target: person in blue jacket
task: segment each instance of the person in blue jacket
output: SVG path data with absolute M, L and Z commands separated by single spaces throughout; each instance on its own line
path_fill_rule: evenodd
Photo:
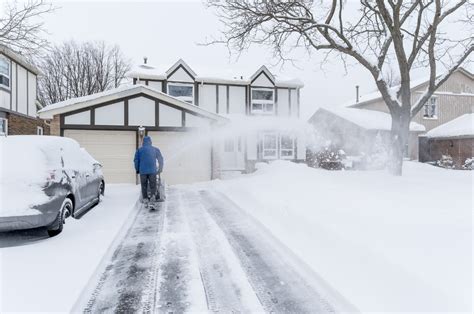
M 150 188 L 151 196 L 152 201 L 156 196 L 156 175 L 162 172 L 164 163 L 162 155 L 160 151 L 157 147 L 152 146 L 152 141 L 149 136 L 145 136 L 143 140 L 143 146 L 138 149 L 135 154 L 134 161 L 135 169 L 137 174 L 140 174 L 140 178 L 141 188 L 143 198 L 143 202 L 147 203 L 149 202 L 148 193 L 148 187 Z M 156 160 L 159 164 L 159 168 L 157 170 Z

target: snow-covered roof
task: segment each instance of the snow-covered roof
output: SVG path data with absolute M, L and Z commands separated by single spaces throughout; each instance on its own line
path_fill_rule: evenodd
M 47 106 L 39 111 L 38 112 L 41 119 L 52 119 L 54 115 L 60 114 L 84 108 L 102 103 L 119 99 L 125 97 L 142 93 L 162 100 L 182 108 L 196 113 L 202 116 L 221 122 L 227 122 L 228 120 L 221 116 L 203 109 L 197 106 L 188 103 L 171 96 L 151 87 L 139 84 L 135 85 L 123 85 L 117 88 L 94 94 L 70 99 Z
M 266 66 L 260 67 L 257 71 L 253 71 L 225 69 L 211 69 L 207 67 L 193 66 L 193 68 L 189 67 L 184 61 L 180 59 L 170 68 L 163 65 L 140 64 L 133 67 L 126 75 L 131 78 L 146 79 L 165 80 L 168 75 L 172 73 L 174 69 L 181 65 L 186 68 L 186 70 L 195 76 L 195 81 L 219 84 L 227 84 L 248 85 L 251 83 L 252 79 L 263 71 L 273 80 L 277 86 L 284 87 L 303 87 L 304 85 L 302 81 L 295 78 L 291 78 L 276 74 L 271 73 Z
M 464 137 L 474 137 L 474 113 L 468 113 L 470 114 L 465 114 L 459 117 L 441 125 L 433 129 L 426 133 L 426 136 L 432 138 L 441 138 Z
M 3 54 L 24 67 L 33 73 L 37 75 L 40 73 L 40 70 L 35 66 L 27 61 L 25 58 L 4 45 L 0 44 L 0 54 Z
M 358 107 L 364 105 L 368 103 L 382 99 L 381 93 L 377 89 L 376 91 L 366 94 L 360 96 L 358 102 L 351 100 L 343 104 L 342 107 Z M 412 90 L 422 86 L 429 82 L 429 76 L 427 77 L 423 77 L 415 80 L 411 80 L 411 88 Z M 455 72 L 459 71 L 463 73 L 472 79 L 474 79 L 474 75 L 464 68 L 460 67 Z M 390 88 L 389 91 L 394 94 L 397 92 L 401 85 L 397 85 Z M 441 74 L 437 76 L 440 77 L 445 74 Z
M 319 111 L 325 111 L 335 115 L 343 119 L 353 123 L 364 129 L 369 130 L 391 130 L 391 124 L 392 120 L 390 114 L 378 111 L 364 109 L 352 108 L 344 108 L 336 107 L 334 108 L 319 108 L 313 116 L 318 114 Z M 425 127 L 422 125 L 415 122 L 410 122 L 410 131 L 419 132 L 425 131 Z

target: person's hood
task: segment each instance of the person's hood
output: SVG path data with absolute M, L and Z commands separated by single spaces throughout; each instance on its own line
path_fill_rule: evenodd
M 152 144 L 152 142 L 151 137 L 147 136 L 145 136 L 143 140 L 143 146 L 151 146 Z

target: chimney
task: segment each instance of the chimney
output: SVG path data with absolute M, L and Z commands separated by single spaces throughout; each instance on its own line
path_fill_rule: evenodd
M 146 56 L 142 59 L 144 59 L 144 64 L 147 64 L 147 60 L 148 58 Z
M 356 85 L 356 103 L 360 102 L 359 101 L 359 85 Z

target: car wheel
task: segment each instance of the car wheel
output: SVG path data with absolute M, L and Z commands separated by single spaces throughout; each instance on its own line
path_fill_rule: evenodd
M 63 228 L 66 218 L 70 216 L 72 212 L 73 208 L 73 205 L 71 199 L 67 198 L 66 198 L 63 203 L 61 208 L 55 220 L 48 229 L 47 231 L 49 236 L 52 237 L 57 235 L 62 232 Z
M 104 194 L 104 184 L 102 181 L 99 186 L 97 198 L 97 204 L 101 203 L 102 197 Z

